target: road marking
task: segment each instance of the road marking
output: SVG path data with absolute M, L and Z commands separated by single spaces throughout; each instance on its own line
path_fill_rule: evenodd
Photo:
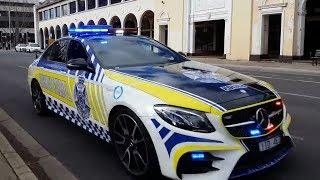
M 309 83 L 320 84 L 320 82 L 318 81 L 302 80 L 296 79 L 298 80 L 294 79 L 280 78 L 278 78 L 270 76 L 264 76 L 254 75 L 250 75 L 257 78 L 275 79 L 278 80 L 282 80 L 289 81 L 298 82 Z
M 259 70 L 248 70 L 234 69 L 234 71 L 238 71 L 242 73 L 250 74 L 257 73 L 272 74 L 272 76 L 280 76 L 280 77 L 284 75 L 287 75 L 297 77 L 301 77 L 308 76 L 316 78 L 320 77 L 320 75 L 314 74 L 310 74 L 298 73 L 294 74 L 292 73 L 276 72 L 265 71 Z
M 306 70 L 301 69 L 287 68 L 271 67 L 257 66 L 239 65 L 235 65 L 217 64 L 210 64 L 212 65 L 220 67 L 223 67 L 227 69 L 236 69 L 241 71 L 242 70 L 258 72 L 276 73 L 280 74 L 277 72 L 283 72 L 283 74 L 295 74 L 311 76 L 320 77 L 318 74 L 320 72 L 316 70 L 310 70 L 304 69 Z
M 304 141 L 304 138 L 302 137 L 291 135 L 292 138 L 300 141 Z
M 267 72 L 251 71 L 239 71 L 239 72 L 249 75 L 255 76 L 259 76 L 276 77 L 280 77 L 280 78 L 284 76 L 284 75 L 287 76 L 292 76 L 291 80 L 293 78 L 305 79 L 304 78 L 311 80 L 316 79 L 314 78 L 319 78 L 320 76 L 313 75 L 301 74 L 288 74 L 282 73 L 284 74 L 276 73 Z
M 288 95 L 302 97 L 307 98 L 320 100 L 320 97 L 314 96 L 304 95 L 292 93 L 280 92 L 278 93 Z
M 27 67 L 23 66 L 17 66 L 20 68 L 25 69 L 29 69 Z

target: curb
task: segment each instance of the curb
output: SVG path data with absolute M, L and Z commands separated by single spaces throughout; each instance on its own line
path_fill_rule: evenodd
M 39 180 L 26 164 L 19 155 L 13 148 L 5 137 L 0 130 L 0 149 L 1 153 L 7 161 L 19 180 Z
M 55 179 L 64 180 L 77 180 L 77 178 L 60 162 L 53 156 L 44 148 L 27 132 L 14 121 L 4 110 L 0 108 L 0 131 L 3 135 L 11 144 L 11 148 L 20 159 L 18 162 L 22 163 L 24 161 L 25 166 L 24 167 L 29 169 L 34 176 L 35 179 L 29 178 L 32 180 L 40 179 L 47 180 L 57 180 Z M 18 176 L 20 172 L 23 175 L 25 171 L 23 171 L 18 168 L 16 172 Z M 3 147 L 1 139 L 0 144 L 1 151 L 7 152 Z M 28 177 L 26 178 L 22 177 L 22 180 L 29 179 Z M 13 167 L 17 167 L 13 162 Z

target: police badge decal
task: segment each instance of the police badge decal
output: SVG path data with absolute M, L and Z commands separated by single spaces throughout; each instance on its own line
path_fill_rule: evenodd
M 85 79 L 85 77 L 83 76 L 79 76 L 78 79 L 77 83 L 75 84 L 74 91 L 74 99 L 77 110 L 81 120 L 85 121 L 89 121 L 90 115 L 90 108 L 89 106 L 87 93 L 85 83 L 84 85 Z

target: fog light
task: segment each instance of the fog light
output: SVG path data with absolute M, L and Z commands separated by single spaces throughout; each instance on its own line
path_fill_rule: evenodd
M 204 160 L 205 158 L 205 154 L 203 153 L 192 153 L 191 155 L 191 159 L 194 160 Z

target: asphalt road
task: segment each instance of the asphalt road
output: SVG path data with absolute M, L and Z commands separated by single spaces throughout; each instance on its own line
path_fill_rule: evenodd
M 35 54 L 20 53 L 0 51 L 0 106 L 41 144 L 73 173 L 82 180 L 94 180 L 109 179 L 126 180 L 131 179 L 123 170 L 116 156 L 112 146 L 98 140 L 93 136 L 85 132 L 79 128 L 56 116 L 45 116 L 41 117 L 37 116 L 33 110 L 26 80 L 27 78 L 27 66 L 34 60 Z M 293 74 L 276 71 L 274 72 L 264 72 L 245 69 L 241 68 L 236 70 L 269 82 L 273 84 L 281 93 L 293 118 L 291 130 L 296 146 L 290 155 L 278 165 L 263 173 L 242 179 L 280 180 L 295 179 L 320 179 L 320 143 L 319 139 L 320 121 L 320 74 L 316 75 L 312 74 Z

